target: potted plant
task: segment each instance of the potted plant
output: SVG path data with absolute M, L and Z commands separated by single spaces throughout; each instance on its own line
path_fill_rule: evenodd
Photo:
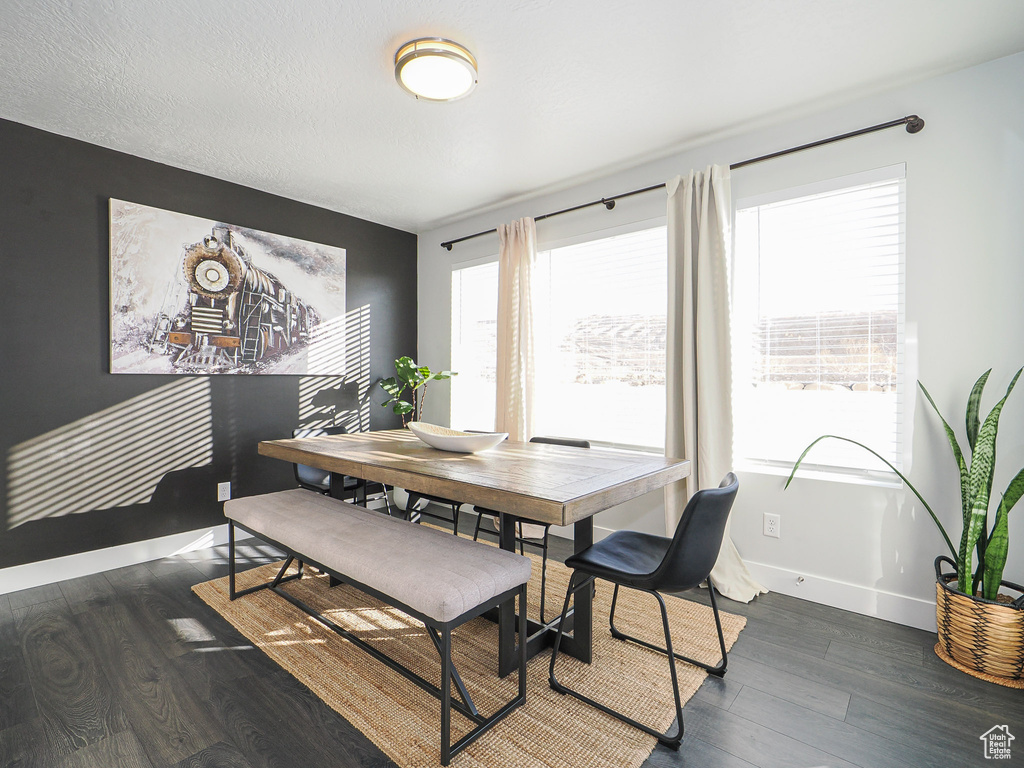
M 1024 587 L 1002 579 L 1007 556 L 1009 535 L 1008 514 L 1024 493 L 1024 469 L 1018 472 L 998 499 L 992 499 L 998 424 L 1002 410 L 1023 369 L 1014 376 L 1005 393 L 982 422 L 979 412 L 981 397 L 991 369 L 977 380 L 967 401 L 966 428 L 970 458 L 965 457 L 953 430 L 942 416 L 926 388 L 919 382 L 921 390 L 941 421 L 959 471 L 962 523 L 958 548 L 953 542 L 930 505 L 907 478 L 874 450 L 852 439 L 833 435 L 824 435 L 811 442 L 799 457 L 786 483 L 788 488 L 803 460 L 817 443 L 825 439 L 844 440 L 872 453 L 898 475 L 926 509 L 945 540 L 952 557 L 941 555 L 936 558 L 938 643 L 935 648 L 937 655 L 951 665 L 978 677 L 1014 687 L 1024 688 Z M 1015 600 L 1000 592 L 1001 585 L 1023 594 Z M 942 563 L 948 563 L 955 571 L 942 573 Z
M 379 381 L 381 388 L 389 395 L 389 399 L 380 405 L 384 407 L 391 406 L 394 413 L 401 415 L 403 427 L 407 424 L 407 417 L 411 412 L 413 422 L 421 419 L 427 384 L 431 381 L 448 380 L 457 373 L 450 371 L 432 372 L 429 367 L 417 365 L 410 357 L 404 356 L 395 361 L 396 376 Z M 409 400 L 402 400 L 405 390 L 409 390 Z

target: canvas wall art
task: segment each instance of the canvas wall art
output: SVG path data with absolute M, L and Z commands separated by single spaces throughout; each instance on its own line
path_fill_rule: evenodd
M 129 202 L 110 199 L 111 361 L 111 373 L 172 374 L 258 374 L 345 375 L 346 250 Z

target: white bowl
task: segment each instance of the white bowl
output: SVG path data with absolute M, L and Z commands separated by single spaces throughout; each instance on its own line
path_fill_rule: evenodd
M 413 421 L 408 424 L 409 429 L 421 440 L 432 447 L 449 452 L 474 453 L 489 449 L 497 445 L 508 437 L 508 433 L 469 433 L 427 423 Z

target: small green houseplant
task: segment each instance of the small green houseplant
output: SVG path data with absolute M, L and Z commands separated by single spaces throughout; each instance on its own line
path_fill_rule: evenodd
M 822 435 L 807 446 L 795 464 L 786 484 L 788 488 L 805 457 L 818 442 L 828 438 L 853 443 L 873 454 L 898 475 L 926 509 L 942 535 L 952 555 L 952 560 L 940 555 L 936 560 L 937 591 L 938 655 L 964 671 L 1006 685 L 1020 688 L 1024 661 L 1024 595 L 1012 603 L 998 592 L 1001 584 L 1022 591 L 1018 585 L 1003 581 L 1009 541 L 1008 514 L 1024 493 L 1024 469 L 1018 471 L 996 503 L 994 517 L 990 520 L 998 425 L 1003 408 L 1024 368 L 1016 372 L 1004 394 L 982 422 L 979 411 L 983 390 L 991 372 L 987 370 L 974 384 L 967 402 L 966 429 L 970 458 L 965 457 L 953 429 L 943 417 L 927 389 L 919 382 L 919 387 L 941 421 L 959 471 L 962 530 L 956 547 L 932 508 L 910 481 L 888 461 L 872 449 L 854 440 L 834 435 Z M 942 560 L 955 565 L 957 583 L 955 592 L 950 587 L 952 575 L 939 572 Z
M 403 356 L 395 361 L 396 375 L 380 381 L 381 388 L 389 395 L 389 399 L 380 404 L 384 407 L 391 406 L 394 413 L 402 417 L 403 428 L 406 424 L 408 415 L 412 414 L 412 421 L 420 421 L 427 385 L 431 381 L 439 381 L 449 379 L 458 374 L 451 371 L 432 372 L 429 367 L 417 365 L 409 356 Z M 407 389 L 409 393 L 409 400 L 402 399 Z

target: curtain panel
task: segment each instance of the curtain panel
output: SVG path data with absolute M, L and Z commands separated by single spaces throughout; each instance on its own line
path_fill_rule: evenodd
M 699 489 L 716 487 L 732 466 L 732 430 L 729 256 L 731 248 L 731 197 L 729 168 L 715 165 L 667 181 L 668 259 L 668 310 L 666 396 L 666 454 L 691 461 L 691 476 L 665 489 L 666 532 L 671 536 L 688 498 Z M 766 589 L 753 579 L 731 539 L 728 528 L 711 578 L 721 594 L 745 603 Z
M 537 260 L 536 229 L 534 219 L 527 217 L 497 227 L 500 245 L 499 254 L 495 431 L 508 432 L 511 441 L 528 441 L 534 434 L 534 349 L 532 295 L 531 279 Z

